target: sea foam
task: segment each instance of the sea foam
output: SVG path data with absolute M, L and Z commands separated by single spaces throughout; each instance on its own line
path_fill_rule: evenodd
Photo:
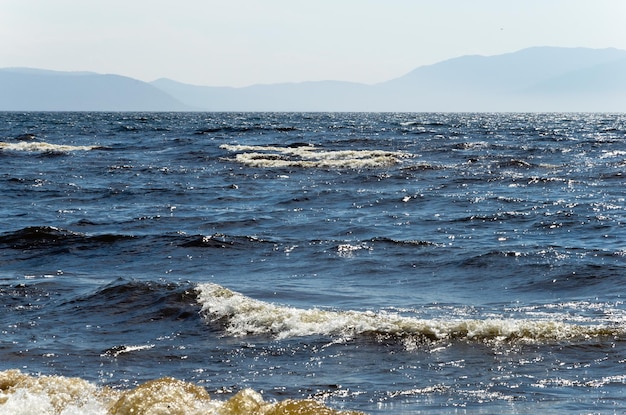
M 97 386 L 83 379 L 58 376 L 33 376 L 25 374 L 18 370 L 8 370 L 0 373 L 0 415 L 128 415 L 132 414 L 151 415 L 286 415 L 294 414 L 307 415 L 358 415 L 358 412 L 340 411 L 329 408 L 317 401 L 288 399 L 278 402 L 265 402 L 261 394 L 251 389 L 243 389 L 227 400 L 213 400 L 204 388 L 195 384 L 168 377 L 152 380 L 128 390 L 120 390 Z
M 259 167 L 263 168 L 272 167 L 333 168 L 373 168 L 389 166 L 399 163 L 403 159 L 410 157 L 412 155 L 402 152 L 396 152 L 377 150 L 326 150 L 313 146 L 282 147 L 278 146 L 223 145 L 222 145 L 219 147 L 238 154 L 231 160 L 253 167 Z
M 387 340 L 395 338 L 408 345 L 406 339 L 433 341 L 449 340 L 466 341 L 523 341 L 530 342 L 575 341 L 604 336 L 623 337 L 625 333 L 624 328 L 604 325 L 585 325 L 568 323 L 556 318 L 550 319 L 513 319 L 509 318 L 463 319 L 422 319 L 385 312 L 342 310 L 328 310 L 316 308 L 304 309 L 274 304 L 257 300 L 214 283 L 205 283 L 198 286 L 198 295 L 202 308 L 202 312 L 206 319 L 223 325 L 226 333 L 231 336 L 268 335 L 280 339 L 316 335 L 352 338 L 362 336 L 371 336 Z
M 45 142 L 18 142 L 14 143 L 6 142 L 0 142 L 0 150 L 9 151 L 31 152 L 40 153 L 64 153 L 76 151 L 88 151 L 101 147 L 97 146 L 79 146 L 67 145 L 53 144 Z

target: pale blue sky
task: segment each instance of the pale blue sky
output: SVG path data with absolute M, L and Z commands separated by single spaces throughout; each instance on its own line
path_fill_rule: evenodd
M 472 54 L 491 55 L 509 52 L 532 46 L 552 46 L 626 49 L 626 0 L 268 0 L 0 0 L 0 67 L 21 66 L 60 70 L 91 71 L 124 75 L 147 81 L 166 77 L 193 84 L 217 86 L 242 86 L 259 83 L 335 80 L 375 83 L 398 77 L 417 67 L 458 56 Z

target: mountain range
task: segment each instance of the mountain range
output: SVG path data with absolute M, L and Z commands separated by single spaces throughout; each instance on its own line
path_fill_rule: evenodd
M 149 83 L 118 75 L 83 72 L 63 72 L 24 68 L 0 68 L 0 111 L 396 111 L 419 112 L 626 112 L 626 50 L 606 49 L 535 47 L 515 52 L 493 56 L 464 56 L 417 68 L 401 77 L 373 85 L 336 81 L 327 81 L 260 85 L 238 88 L 189 85 L 168 79 L 160 79 Z

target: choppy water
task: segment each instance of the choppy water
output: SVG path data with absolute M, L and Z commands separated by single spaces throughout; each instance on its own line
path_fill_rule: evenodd
M 468 413 L 622 413 L 626 408 L 626 310 L 623 297 L 626 268 L 626 115 L 607 114 L 330 114 L 4 113 L 0 115 L 0 335 L 0 414 L 97 414 L 158 413 L 205 414 L 220 413 L 323 413 L 350 409 L 371 414 Z

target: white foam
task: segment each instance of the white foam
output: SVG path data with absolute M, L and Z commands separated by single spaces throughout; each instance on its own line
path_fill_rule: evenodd
M 0 415 L 77 415 L 81 414 L 92 415 L 105 415 L 109 413 L 107 409 L 108 399 L 100 394 L 100 390 L 94 385 L 82 379 L 51 376 L 32 377 L 15 370 L 0 372 Z
M 389 166 L 399 163 L 403 159 L 411 156 L 405 152 L 393 152 L 378 150 L 338 150 L 332 151 L 324 150 L 314 146 L 287 147 L 271 146 L 222 145 L 221 145 L 220 148 L 237 153 L 232 160 L 253 167 L 267 168 L 272 167 L 278 168 L 291 167 L 316 168 L 373 168 Z
M 610 158 L 617 157 L 624 158 L 625 155 L 626 157 L 626 151 L 621 150 L 617 150 L 611 151 L 603 150 L 602 154 L 600 157 L 604 159 L 605 158 Z
M 14 143 L 4 142 L 0 142 L 0 150 L 11 151 L 46 153 L 44 152 L 53 153 L 64 153 L 76 151 L 87 151 L 99 148 L 99 146 L 77 146 L 53 144 L 45 142 L 20 142 Z
M 261 394 L 251 389 L 243 389 L 227 400 L 213 400 L 202 386 L 167 377 L 149 381 L 129 390 L 120 390 L 97 386 L 82 379 L 57 376 L 31 376 L 16 370 L 0 371 L 0 415 L 117 415 L 140 414 L 150 415 L 175 414 L 196 415 L 293 414 L 364 415 L 356 412 L 345 412 L 333 410 L 316 401 L 287 399 L 279 402 L 265 402 Z
M 49 397 L 43 393 L 34 394 L 25 389 L 18 389 L 15 393 L 11 394 L 6 397 L 6 402 L 0 406 L 0 415 L 23 415 L 40 414 L 44 415 L 53 413 L 54 409 Z
M 138 351 L 147 350 L 154 348 L 155 346 L 153 343 L 148 345 L 125 345 L 112 348 L 103 353 L 101 356 L 111 356 L 116 357 L 121 354 L 130 353 Z
M 363 249 L 371 249 L 365 244 L 356 245 L 346 244 L 340 244 L 337 248 L 337 252 L 339 256 L 344 257 L 353 257 L 356 251 L 359 251 Z
M 395 337 L 409 348 L 412 343 L 406 339 L 485 341 L 520 341 L 537 342 L 548 341 L 579 340 L 602 336 L 623 336 L 625 332 L 623 328 L 603 325 L 580 325 L 552 319 L 522 319 L 500 318 L 476 319 L 422 319 L 385 312 L 357 311 L 350 310 L 344 311 L 325 310 L 316 308 L 302 309 L 259 301 L 216 284 L 206 283 L 198 286 L 198 296 L 202 306 L 202 313 L 209 321 L 222 323 L 227 334 L 233 336 L 260 335 L 270 335 L 279 339 L 315 335 L 350 337 L 365 335 L 379 336 L 386 339 Z

